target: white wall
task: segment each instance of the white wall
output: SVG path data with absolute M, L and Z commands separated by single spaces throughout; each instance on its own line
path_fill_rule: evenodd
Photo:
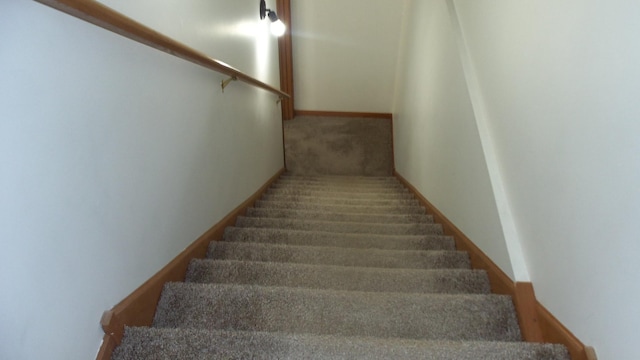
M 294 75 L 295 108 L 303 110 L 374 112 L 391 112 L 392 108 L 398 48 L 400 37 L 405 0 L 380 0 L 376 1 L 364 0 L 296 0 L 291 2 L 292 20 L 292 43 Z
M 504 238 L 488 171 L 468 91 L 452 25 L 445 1 L 412 1 L 409 5 L 403 48 L 400 58 L 394 120 L 395 163 L 397 171 L 410 182 L 451 220 L 506 272 L 509 276 L 513 277 L 513 271 Z
M 637 258 L 640 253 L 640 143 L 640 44 L 636 36 L 640 31 L 640 3 L 631 1 L 569 0 L 565 1 L 537 0 L 516 1 L 496 0 L 456 1 L 460 21 L 479 80 L 499 160 L 530 273 L 539 301 L 544 305 L 585 343 L 594 345 L 601 359 L 638 359 L 640 355 L 636 342 L 640 327 L 640 266 Z
M 94 359 L 102 337 L 99 321 L 101 314 L 127 295 L 252 193 L 283 166 L 280 112 L 273 95 L 240 83 L 231 85 L 222 95 L 218 85 L 223 76 L 93 26 L 32 1 L 6 0 L 0 2 L 0 235 L 0 358 L 13 360 L 50 359 Z M 204 50 L 225 53 L 226 61 L 243 60 L 238 68 L 277 85 L 277 55 L 275 39 L 267 38 L 266 50 L 247 34 L 245 41 L 230 41 L 242 35 L 221 29 L 209 32 L 188 18 L 205 10 L 212 25 L 257 22 L 257 3 L 247 0 L 225 5 L 225 10 L 234 9 L 233 18 L 220 22 L 223 15 L 212 6 L 191 8 L 191 16 L 181 7 L 181 35 L 203 45 L 208 38 L 217 45 Z M 169 11 L 159 24 L 172 19 Z M 161 6 L 182 6 L 165 2 Z

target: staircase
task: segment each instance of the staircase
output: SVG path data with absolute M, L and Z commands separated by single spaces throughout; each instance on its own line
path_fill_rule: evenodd
M 455 250 L 453 239 L 442 235 L 442 229 L 424 210 L 413 196 L 392 177 L 306 177 L 285 175 L 232 227 L 226 229 L 223 242 L 212 242 L 206 259 L 192 260 L 184 283 L 170 283 L 165 286 L 152 328 L 127 328 L 122 344 L 115 350 L 112 360 L 139 359 L 505 359 L 569 359 L 566 349 L 558 345 L 523 343 L 511 297 L 491 294 L 487 273 L 470 269 L 468 254 Z

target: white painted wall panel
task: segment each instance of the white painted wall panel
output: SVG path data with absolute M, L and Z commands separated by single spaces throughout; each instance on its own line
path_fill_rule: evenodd
M 470 98 L 467 87 L 455 37 L 445 1 L 413 1 L 408 8 L 409 15 L 399 69 L 394 120 L 394 137 L 396 169 L 449 218 L 509 275 L 514 276 L 504 238 Z
M 392 112 L 395 76 L 405 0 L 325 0 L 321 1 L 309 0 L 294 0 L 292 4 L 293 53 L 295 104 L 296 109 L 307 110 L 372 112 Z
M 636 37 L 639 32 L 640 4 L 632 1 L 516 1 L 496 0 L 456 1 L 462 26 L 477 71 L 498 156 L 531 276 L 539 300 L 585 343 L 594 345 L 601 359 L 635 359 L 640 357 L 635 339 L 640 331 L 640 313 L 637 305 L 640 301 L 640 266 L 638 262 L 640 225 L 640 100 L 640 45 Z
M 102 337 L 99 321 L 101 314 L 127 295 L 252 193 L 283 165 L 280 111 L 272 94 L 240 83 L 232 85 L 222 94 L 218 85 L 223 76 L 93 26 L 32 1 L 8 0 L 0 2 L 0 235 L 0 359 L 94 359 Z M 220 49 L 229 63 L 242 58 L 239 68 L 277 85 L 277 55 L 275 39 L 268 38 L 265 46 L 252 39 L 234 42 L 223 32 L 202 32 L 195 22 L 192 27 L 182 7 L 181 37 L 203 45 L 208 37 L 220 46 L 203 49 L 215 56 Z M 242 1 L 225 5 L 225 10 L 236 9 L 232 18 L 224 18 L 224 24 L 257 22 L 257 3 L 250 1 L 245 14 Z M 224 15 L 209 7 L 192 9 L 194 18 L 206 17 L 197 11 L 207 11 L 213 27 Z M 170 20 L 170 8 L 165 16 L 152 17 L 160 24 Z M 155 6 L 172 8 L 178 4 L 166 2 Z

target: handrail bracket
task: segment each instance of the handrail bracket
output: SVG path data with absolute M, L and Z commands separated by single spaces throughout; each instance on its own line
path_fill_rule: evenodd
M 224 93 L 225 88 L 233 81 L 234 81 L 238 80 L 236 76 L 232 76 L 227 79 L 223 80 L 222 80 L 221 84 L 222 92 Z

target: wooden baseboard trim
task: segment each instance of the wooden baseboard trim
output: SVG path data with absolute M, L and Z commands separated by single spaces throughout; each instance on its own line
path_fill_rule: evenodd
M 394 176 L 416 196 L 421 203 L 434 218 L 435 222 L 442 224 L 445 235 L 454 236 L 457 249 L 468 252 L 471 260 L 471 264 L 474 269 L 481 269 L 487 271 L 491 284 L 492 293 L 511 295 L 514 302 L 524 340 L 530 342 L 542 342 L 562 344 L 566 346 L 573 360 L 592 360 L 588 356 L 596 356 L 594 352 L 589 353 L 592 349 L 587 347 L 578 339 L 544 307 L 536 299 L 532 284 L 520 282 L 514 283 L 501 269 L 440 211 L 432 204 L 410 183 L 394 170 Z
M 516 282 L 514 285 L 514 293 L 513 300 L 519 321 L 522 336 L 525 341 L 530 342 L 542 343 L 544 340 L 541 330 L 538 318 L 536 305 L 537 303 L 532 283 L 528 282 Z
M 297 110 L 293 111 L 295 116 L 312 116 L 335 117 L 345 117 L 366 118 L 370 118 L 385 119 L 392 120 L 393 116 L 391 113 L 380 113 L 358 112 L 345 112 L 323 111 Z
M 503 294 L 515 296 L 515 287 L 513 281 L 480 249 L 460 230 L 432 204 L 410 183 L 398 173 L 394 171 L 395 177 L 414 194 L 431 215 L 432 214 L 436 222 L 442 224 L 443 228 L 445 234 L 454 237 L 457 249 L 463 251 L 467 251 L 470 257 L 472 268 L 486 270 L 489 276 L 492 292 L 499 294 Z
M 101 360 L 110 360 L 113 352 L 115 348 L 117 345 L 113 337 L 107 334 L 105 334 L 103 338 L 103 341 L 98 353 L 96 359 Z
M 536 301 L 536 308 L 542 334 L 545 342 L 552 343 L 560 343 L 566 346 L 573 360 L 589 360 L 589 354 L 585 345 L 541 304 Z
M 221 240 L 226 227 L 234 225 L 238 216 L 245 215 L 247 208 L 252 206 L 275 181 L 281 176 L 285 169 L 281 169 L 251 196 L 206 232 L 157 273 L 123 300 L 111 309 L 105 312 L 102 318 L 101 324 L 105 333 L 105 338 L 98 354 L 97 360 L 106 360 L 110 359 L 112 351 L 122 340 L 125 326 L 147 326 L 151 325 L 159 298 L 165 283 L 173 281 L 183 281 L 190 261 L 195 258 L 203 258 L 211 241 Z

